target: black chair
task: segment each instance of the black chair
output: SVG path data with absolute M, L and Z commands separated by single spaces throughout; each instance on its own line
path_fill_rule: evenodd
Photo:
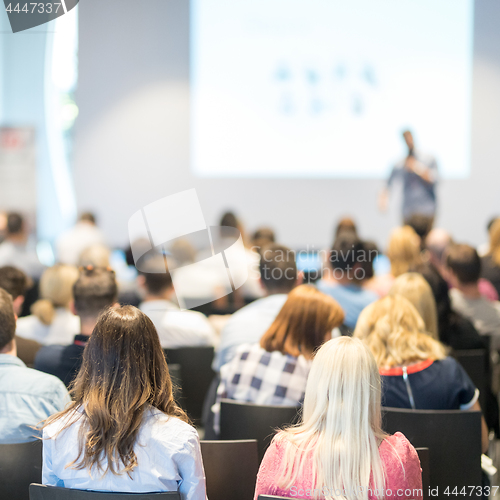
M 182 392 L 181 388 L 182 384 L 181 373 L 181 368 L 179 364 L 169 364 L 168 366 L 169 372 L 173 386 L 174 397 L 178 401 L 180 401 L 182 396 Z
M 38 440 L 27 443 L 13 444 L 0 444 L 0 498 L 12 500 L 29 500 L 29 484 L 35 482 L 41 482 L 42 476 L 42 440 Z
M 476 387 L 480 392 L 480 405 L 484 413 L 486 407 L 486 396 L 488 385 L 488 376 L 489 378 L 488 369 L 489 364 L 488 362 L 489 352 L 485 349 L 476 349 L 474 350 L 462 350 L 453 352 L 453 357 L 457 360 L 467 373 Z
M 220 438 L 223 440 L 256 439 L 258 442 L 259 462 L 261 461 L 277 429 L 287 424 L 296 423 L 299 418 L 298 411 L 300 407 L 282 406 L 265 406 L 238 402 L 230 400 L 222 400 L 220 410 Z
M 254 495 L 257 475 L 259 465 L 257 440 L 239 440 L 237 441 L 201 441 L 201 449 L 206 479 L 207 496 L 211 500 L 252 500 Z
M 181 500 L 181 495 L 177 492 L 163 492 L 141 493 L 126 493 L 104 492 L 64 488 L 49 486 L 38 484 L 31 484 L 29 487 L 29 500 L 129 500 L 132 498 L 135 500 Z
M 429 500 L 430 475 L 429 454 L 429 448 L 416 448 L 417 453 L 420 461 L 422 472 L 423 500 Z
M 168 364 L 180 364 L 181 396 L 179 402 L 194 422 L 199 423 L 202 415 L 204 399 L 212 380 L 215 375 L 211 367 L 214 355 L 214 348 L 210 346 L 205 347 L 192 347 L 173 349 L 164 349 L 164 353 Z
M 470 486 L 481 486 L 482 477 L 481 466 L 481 413 L 472 411 L 448 410 L 416 410 L 389 408 L 383 408 L 383 429 L 391 435 L 400 430 L 415 447 L 427 447 L 429 451 L 429 465 L 430 485 L 431 489 L 438 488 L 439 496 L 445 495 L 446 488 L 449 486 L 447 498 L 462 498 L 470 496 Z M 453 495 L 452 491 L 456 486 L 459 493 L 465 486 L 466 495 Z

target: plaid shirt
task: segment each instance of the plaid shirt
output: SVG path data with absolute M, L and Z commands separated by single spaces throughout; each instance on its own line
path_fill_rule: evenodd
M 303 401 L 307 379 L 311 366 L 312 360 L 308 360 L 303 356 L 296 357 L 276 351 L 268 352 L 257 344 L 246 344 L 239 347 L 232 361 L 222 366 L 220 371 L 221 379 L 218 389 L 216 403 L 212 408 L 214 415 L 214 430 L 219 433 L 219 422 L 220 402 L 223 398 L 263 405 L 276 405 L 291 406 L 298 405 Z

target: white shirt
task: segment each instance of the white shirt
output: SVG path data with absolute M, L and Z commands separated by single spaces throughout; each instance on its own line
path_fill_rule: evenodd
M 182 311 L 174 304 L 166 300 L 152 300 L 143 302 L 139 305 L 139 309 L 147 315 L 152 321 L 158 332 L 162 348 L 176 348 L 198 346 L 213 346 L 216 342 L 216 335 L 214 330 L 207 318 L 201 313 L 193 311 Z
M 16 329 L 16 335 L 23 338 L 34 340 L 43 345 L 50 345 L 54 344 L 63 345 L 69 345 L 73 343 L 75 334 L 80 333 L 80 319 L 69 310 L 61 307 L 56 309 L 54 319 L 51 325 L 45 325 L 34 315 L 23 317 L 18 319 Z
M 15 267 L 21 270 L 29 276 L 36 279 L 40 278 L 41 274 L 43 273 L 44 267 L 40 262 L 34 249 L 30 249 L 25 245 L 15 244 L 9 241 L 5 241 L 0 244 L 0 267 L 9 266 Z
M 482 335 L 491 335 L 491 349 L 500 349 L 500 301 L 490 301 L 483 297 L 472 299 L 466 298 L 460 290 L 453 288 L 450 293 L 452 308 L 464 316 L 471 321 L 478 332 Z
M 129 475 L 125 473 L 118 475 L 108 472 L 104 475 L 94 467 L 89 473 L 88 469 L 77 470 L 66 466 L 78 457 L 79 430 L 85 418 L 80 411 L 76 411 L 66 419 L 55 421 L 44 429 L 42 482 L 46 485 L 87 490 L 123 492 L 138 492 L 179 491 L 183 500 L 206 500 L 205 478 L 198 435 L 195 429 L 188 424 L 174 417 L 170 417 L 154 408 L 145 413 L 134 450 L 138 464 Z M 74 422 L 66 429 L 61 431 L 66 422 Z
M 59 262 L 70 265 L 78 265 L 79 258 L 82 252 L 88 248 L 95 245 L 105 245 L 105 239 L 99 228 L 90 222 L 82 221 L 76 223 L 74 227 L 60 236 L 56 244 L 58 260 Z
M 222 365 L 232 360 L 236 348 L 243 344 L 251 344 L 258 343 L 263 334 L 268 330 L 286 301 L 288 297 L 287 294 L 275 294 L 255 301 L 235 312 L 227 322 L 222 330 L 219 347 L 215 358 L 212 367 L 218 373 Z

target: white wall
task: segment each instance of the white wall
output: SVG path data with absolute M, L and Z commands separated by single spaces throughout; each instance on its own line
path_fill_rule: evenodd
M 192 187 L 197 189 L 208 224 L 216 223 L 222 211 L 232 207 L 251 230 L 262 223 L 274 226 L 282 243 L 295 247 L 330 245 L 334 221 L 343 215 L 350 214 L 358 221 L 363 236 L 384 243 L 391 229 L 399 220 L 399 205 L 394 203 L 390 214 L 382 215 L 376 209 L 377 194 L 381 186 L 381 181 L 340 179 L 316 180 L 196 179 L 189 172 L 189 16 L 187 0 L 149 0 L 140 7 L 132 0 L 86 0 L 80 4 L 80 39 L 78 104 L 81 112 L 76 125 L 75 168 L 76 191 L 80 209 L 94 209 L 113 244 L 127 244 L 127 219 L 141 207 L 164 196 Z M 472 173 L 470 179 L 443 181 L 439 189 L 439 224 L 451 230 L 457 239 L 479 244 L 486 238 L 484 225 L 491 216 L 500 212 L 500 142 L 497 137 L 500 126 L 500 2 L 476 2 L 472 129 Z

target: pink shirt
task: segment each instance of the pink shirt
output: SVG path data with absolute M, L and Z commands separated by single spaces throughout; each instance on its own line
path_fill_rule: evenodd
M 392 496 L 385 494 L 385 498 L 397 498 L 398 500 L 422 498 L 422 473 L 417 452 L 402 433 L 398 432 L 383 441 L 379 448 L 380 455 L 386 476 L 385 490 L 392 489 Z M 276 486 L 276 479 L 280 473 L 280 468 L 284 454 L 284 447 L 281 443 L 273 441 L 265 454 L 258 473 L 254 500 L 257 500 L 259 494 L 273 495 L 301 499 L 314 498 L 312 482 L 312 460 L 306 463 L 302 473 L 298 477 L 295 484 L 287 491 Z M 374 494 L 369 494 L 370 500 L 380 498 Z

